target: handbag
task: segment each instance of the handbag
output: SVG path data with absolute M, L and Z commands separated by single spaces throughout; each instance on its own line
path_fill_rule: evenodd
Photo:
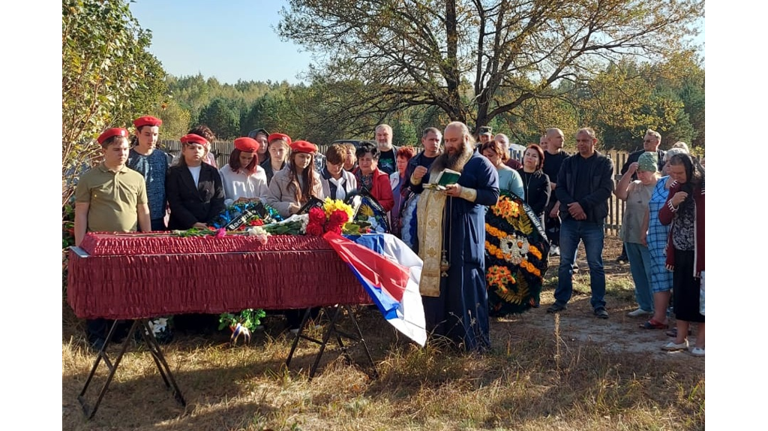
M 701 282 L 699 286 L 699 312 L 703 316 L 707 316 L 707 271 L 701 271 Z

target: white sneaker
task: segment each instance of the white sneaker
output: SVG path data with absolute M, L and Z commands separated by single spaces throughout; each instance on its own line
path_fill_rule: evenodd
M 662 350 L 667 351 L 673 352 L 676 351 L 687 350 L 688 348 L 688 340 L 686 339 L 683 343 L 677 344 L 672 341 L 669 342 L 665 345 L 661 347 Z
M 691 355 L 699 357 L 704 357 L 705 355 L 705 349 L 703 348 L 695 347 L 690 351 Z
M 560 251 L 559 246 L 552 246 L 550 250 L 550 256 L 558 256 L 560 255 Z
M 653 311 L 648 311 L 641 308 L 639 308 L 635 310 L 628 313 L 627 312 L 627 316 L 632 317 L 637 317 L 647 315 L 653 315 Z

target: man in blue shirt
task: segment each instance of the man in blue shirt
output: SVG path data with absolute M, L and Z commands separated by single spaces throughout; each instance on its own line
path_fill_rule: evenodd
M 159 134 L 159 126 L 163 123 L 160 119 L 150 116 L 144 116 L 136 119 L 133 123 L 136 129 L 126 165 L 130 168 L 140 173 L 145 178 L 150 213 L 151 227 L 152 231 L 159 231 L 166 230 L 165 220 L 166 210 L 165 180 L 168 167 L 173 157 L 156 147 Z

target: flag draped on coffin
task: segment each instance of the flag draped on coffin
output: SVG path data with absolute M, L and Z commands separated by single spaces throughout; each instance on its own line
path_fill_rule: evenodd
M 379 253 L 332 232 L 326 232 L 323 237 L 348 265 L 388 322 L 405 335 L 423 347 L 427 339 L 424 313 L 418 286 L 423 263 L 419 257 L 400 240 L 389 234 L 382 234 L 383 240 L 375 248 L 382 248 Z

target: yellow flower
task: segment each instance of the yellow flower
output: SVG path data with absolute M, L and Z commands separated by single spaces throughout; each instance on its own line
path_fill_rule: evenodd
M 328 197 L 326 197 L 324 201 L 323 208 L 325 212 L 327 219 L 335 210 L 341 210 L 347 213 L 350 220 L 351 220 L 354 212 L 351 206 L 338 199 L 335 200 Z

